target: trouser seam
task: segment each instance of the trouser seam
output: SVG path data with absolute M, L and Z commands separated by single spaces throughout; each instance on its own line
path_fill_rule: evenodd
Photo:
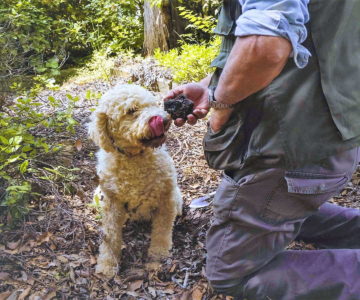
M 216 270 L 216 267 L 219 259 L 220 253 L 223 247 L 225 241 L 228 236 L 231 227 L 231 223 L 230 223 L 226 226 L 225 230 L 224 235 L 216 255 L 215 257 L 214 266 L 214 270 Z M 233 198 L 233 202 L 234 202 L 231 206 L 229 210 L 228 216 L 228 220 L 231 216 L 231 214 L 233 210 L 236 200 L 240 191 L 240 186 L 239 186 Z
M 274 189 L 266 195 L 266 199 L 263 213 L 261 215 L 262 218 L 267 218 L 268 216 L 267 212 L 269 208 L 271 200 L 272 200 L 274 195 L 278 190 L 281 187 L 282 183 L 283 177 L 281 177 L 278 182 L 278 183 Z

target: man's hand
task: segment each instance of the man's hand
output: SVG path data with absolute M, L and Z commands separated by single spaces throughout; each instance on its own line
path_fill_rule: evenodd
M 193 113 L 188 115 L 186 120 L 178 118 L 174 122 L 176 126 L 182 126 L 187 122 L 192 125 L 196 124 L 197 120 L 206 116 L 209 111 L 208 98 L 208 92 L 207 85 L 202 82 L 198 83 L 191 83 L 180 86 L 170 91 L 168 95 L 164 99 L 164 101 L 174 98 L 179 95 L 183 94 L 189 99 L 194 102 L 194 108 Z
M 220 110 L 218 109 L 213 109 L 210 120 L 210 126 L 211 130 L 215 133 L 221 130 L 223 126 L 227 123 L 233 111 L 233 108 L 229 109 L 224 109 Z

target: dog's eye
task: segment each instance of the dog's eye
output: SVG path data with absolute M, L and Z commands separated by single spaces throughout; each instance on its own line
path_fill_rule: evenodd
M 132 108 L 128 110 L 127 113 L 127 114 L 131 115 L 135 113 L 135 111 L 136 113 L 138 109 L 136 108 Z

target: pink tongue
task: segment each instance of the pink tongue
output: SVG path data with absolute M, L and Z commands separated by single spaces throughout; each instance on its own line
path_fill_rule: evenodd
M 159 116 L 154 116 L 149 120 L 149 124 L 153 137 L 157 137 L 163 135 L 165 131 L 164 129 L 163 118 Z

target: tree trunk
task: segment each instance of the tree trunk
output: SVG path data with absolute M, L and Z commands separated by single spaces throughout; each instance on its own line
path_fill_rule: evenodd
M 184 24 L 179 18 L 176 9 L 176 0 L 163 0 L 161 7 L 153 6 L 146 0 L 144 2 L 144 42 L 143 49 L 144 55 L 152 55 L 156 48 L 160 48 L 160 50 L 165 51 L 175 47 L 180 34 L 184 32 Z

